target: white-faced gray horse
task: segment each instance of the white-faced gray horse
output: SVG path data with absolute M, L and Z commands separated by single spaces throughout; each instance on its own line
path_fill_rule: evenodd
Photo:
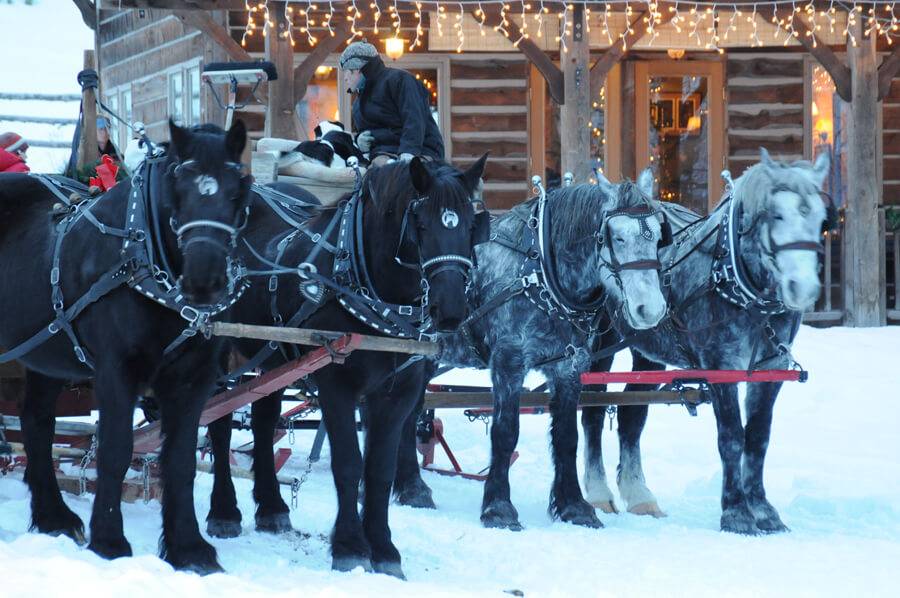
M 653 180 L 646 172 L 640 187 L 634 183 L 583 185 L 559 189 L 524 203 L 493 222 L 491 242 L 477 247 L 478 268 L 475 272 L 469 298 L 473 313 L 466 321 L 462 332 L 443 337 L 442 364 L 458 366 L 490 367 L 494 401 L 491 466 L 484 492 L 481 519 L 485 526 L 520 529 L 518 514 L 511 501 L 508 470 L 519 432 L 519 400 L 526 374 L 534 368 L 546 376 L 552 396 L 550 410 L 553 417 L 551 436 L 556 473 L 550 495 L 550 515 L 567 522 L 593 527 L 603 526 L 590 505 L 583 497 L 576 473 L 577 425 L 576 411 L 581 388 L 579 376 L 590 364 L 587 347 L 609 297 L 622 307 L 618 315 L 638 330 L 653 327 L 665 314 L 665 302 L 659 287 L 657 250 L 664 237 L 662 221 L 647 197 Z
M 728 369 L 788 368 L 794 365 L 789 349 L 800 325 L 802 311 L 813 305 L 820 292 L 818 255 L 822 228 L 830 203 L 823 201 L 821 188 L 829 169 L 829 157 L 823 154 L 816 162 L 775 163 L 763 149 L 762 159 L 734 182 L 733 189 L 706 219 L 671 204 L 661 204 L 669 219 L 680 228 L 674 244 L 662 252 L 663 282 L 671 316 L 651 332 L 634 335 L 634 328 L 617 319 L 619 332 L 631 339 L 636 369 L 663 369 L 663 363 L 683 368 Z M 773 408 L 781 383 L 749 383 L 745 403 L 747 427 L 742 425 L 736 384 L 714 385 L 710 393 L 718 428 L 718 446 L 723 466 L 721 530 L 747 534 L 779 532 L 788 530 L 766 497 L 763 481 L 763 466 L 769 440 Z M 656 500 L 644 482 L 639 443 L 648 410 L 646 406 L 631 406 L 618 408 L 620 455 L 617 478 L 620 494 L 629 511 L 661 515 Z M 582 417 L 586 439 L 586 490 L 589 501 L 614 510 L 613 496 L 606 483 L 600 446 L 604 414 L 601 408 L 585 408 Z M 596 364 L 594 369 L 609 370 L 611 358 Z M 630 386 L 637 391 L 648 387 Z

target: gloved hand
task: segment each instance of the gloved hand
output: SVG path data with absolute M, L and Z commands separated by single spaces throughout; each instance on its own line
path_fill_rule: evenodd
M 409 153 L 401 153 L 399 157 L 400 161 L 405 162 L 409 162 L 413 159 L 414 155 Z
M 374 141 L 374 135 L 369 131 L 367 130 L 362 132 L 358 135 L 356 139 L 356 143 L 359 149 L 364 153 L 370 152 L 372 144 Z

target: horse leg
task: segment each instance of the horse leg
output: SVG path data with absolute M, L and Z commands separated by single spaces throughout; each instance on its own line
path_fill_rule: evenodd
M 193 489 L 196 472 L 196 445 L 200 416 L 207 398 L 213 394 L 215 371 L 193 362 L 161 374 L 154 388 L 160 402 L 163 445 L 159 454 L 163 486 L 162 509 L 163 524 L 160 542 L 160 556 L 175 568 L 204 574 L 223 571 L 217 561 L 215 548 L 201 537 L 194 507 Z
M 282 391 L 278 391 L 252 403 L 251 426 L 254 440 L 253 451 L 253 460 L 254 482 L 253 495 L 257 505 L 255 518 L 257 531 L 276 533 L 288 532 L 293 530 L 290 520 L 288 507 L 281 496 L 279 483 L 276 476 L 273 449 L 275 428 L 281 413 L 282 399 Z
M 213 487 L 210 499 L 210 509 L 207 519 L 207 533 L 211 536 L 219 538 L 233 538 L 241 535 L 241 514 L 237 504 L 236 495 L 231 474 L 230 457 L 231 429 L 232 415 L 229 414 L 208 424 L 208 433 L 210 440 L 213 459 Z
M 577 407 L 581 389 L 578 377 L 567 372 L 560 377 L 558 368 L 556 377 L 551 378 L 551 398 L 550 402 L 551 424 L 551 442 L 555 468 L 555 475 L 553 485 L 551 489 L 549 511 L 552 516 L 566 522 L 593 528 L 603 527 L 592 506 L 584 499 L 579 485 L 576 462 L 578 437 L 577 422 Z M 571 369 L 567 361 L 563 368 Z
M 756 534 L 758 530 L 742 487 L 741 470 L 741 459 L 744 447 L 744 435 L 737 395 L 737 388 L 735 384 L 713 385 L 713 406 L 717 422 L 718 438 L 718 447 L 723 468 L 723 485 L 721 503 L 722 508 L 721 525 L 722 531 L 745 534 Z
M 338 499 L 338 512 L 331 538 L 332 550 L 332 570 L 348 571 L 361 567 L 368 572 L 372 570 L 371 549 L 364 534 L 358 510 L 359 486 L 362 475 L 362 458 L 359 448 L 356 426 L 356 398 L 342 389 L 341 377 L 349 375 L 344 369 L 331 367 L 316 373 L 321 397 L 325 397 L 320 403 L 331 451 L 331 466 Z
M 606 407 L 583 407 L 581 419 L 585 440 L 584 462 L 585 470 L 584 480 L 586 499 L 593 506 L 608 514 L 618 513 L 612 492 L 607 484 L 606 475 L 602 454 L 602 436 L 606 411 Z M 613 357 L 593 362 L 590 371 L 608 371 L 612 368 Z M 606 384 L 584 386 L 582 390 L 605 392 L 607 388 Z
M 55 432 L 55 411 L 57 398 L 63 386 L 63 381 L 27 370 L 25 380 L 25 397 L 21 415 L 22 431 L 27 461 L 25 479 L 31 494 L 32 519 L 30 529 L 52 535 L 66 535 L 79 544 L 85 544 L 84 526 L 81 519 L 66 506 L 59 489 L 52 462 L 52 445 Z
M 763 482 L 763 470 L 770 434 L 774 403 L 782 383 L 758 383 L 748 384 L 745 403 L 747 420 L 742 467 L 743 487 L 751 511 L 756 521 L 756 526 L 763 532 L 772 533 L 789 531 L 788 527 L 782 522 L 777 511 L 767 500 Z
M 526 368 L 520 353 L 514 349 L 502 348 L 495 348 L 491 357 L 491 374 L 493 390 L 494 406 L 491 430 L 491 463 L 484 489 L 481 518 L 482 524 L 486 527 L 506 528 L 515 531 L 521 530 L 522 526 L 518 519 L 518 513 L 511 501 L 509 479 L 510 458 L 516 446 L 519 433 L 519 399 L 526 372 Z
M 642 464 L 640 446 L 640 439 L 648 414 L 648 405 L 634 405 L 632 406 L 619 406 L 617 410 L 619 443 L 620 447 L 620 461 L 617 471 L 617 483 L 620 495 L 625 502 L 628 512 L 639 515 L 650 515 L 658 518 L 667 516 L 659 507 L 656 498 L 646 485 Z M 632 371 L 641 371 L 664 370 L 665 366 L 649 360 L 637 351 L 632 350 L 633 362 Z M 657 389 L 655 385 L 628 384 L 624 391 L 652 391 Z
M 424 385 L 421 374 L 417 373 L 401 381 L 397 381 L 389 396 L 368 395 L 368 415 L 369 427 L 366 439 L 366 454 L 364 462 L 365 492 L 362 518 L 364 531 L 372 551 L 372 563 L 374 571 L 405 579 L 402 571 L 400 553 L 392 542 L 388 519 L 388 512 L 391 489 L 397 468 L 398 450 L 401 430 L 412 412 L 420 393 L 418 386 Z
M 97 463 L 97 483 L 90 524 L 91 536 L 89 548 L 100 556 L 109 559 L 132 555 L 132 548 L 124 536 L 121 509 L 121 497 L 122 483 L 132 458 L 133 446 L 133 433 L 132 429 L 133 413 L 137 395 L 135 383 L 127 377 L 127 367 L 122 362 L 98 364 L 94 385 L 99 411 Z
M 418 403 L 404 422 L 401 430 L 397 460 L 397 469 L 393 486 L 393 494 L 398 504 L 419 508 L 436 509 L 432 496 L 432 492 L 421 476 L 417 453 L 417 421 L 423 410 L 425 392 L 427 383 L 433 370 L 426 366 L 427 371 L 424 382 L 418 392 Z

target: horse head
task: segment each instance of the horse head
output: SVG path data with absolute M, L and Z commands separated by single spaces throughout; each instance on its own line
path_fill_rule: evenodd
M 827 153 L 822 153 L 814 163 L 803 161 L 788 163 L 773 160 L 763 148 L 760 163 L 752 167 L 735 182 L 734 194 L 737 226 L 742 239 L 742 256 L 749 267 L 766 278 L 766 287 L 775 289 L 780 300 L 791 310 L 803 311 L 815 303 L 821 290 L 818 255 L 821 250 L 821 233 L 830 203 L 823 196 L 822 188 L 830 169 L 830 159 Z
M 630 326 L 636 329 L 653 328 L 666 314 L 666 303 L 660 289 L 658 250 L 666 241 L 665 226 L 648 198 L 652 190 L 652 175 L 649 170 L 642 173 L 637 185 L 629 180 L 614 185 L 600 175 L 597 185 L 582 185 L 554 190 L 548 195 L 554 215 L 554 249 L 559 263 L 569 262 L 570 279 L 567 285 L 584 299 L 602 289 L 610 300 L 618 306 Z M 585 245 L 583 239 L 590 239 L 592 243 Z
M 393 258 L 396 263 L 418 270 L 428 304 L 428 313 L 436 329 L 441 332 L 453 332 L 467 315 L 466 292 L 474 262 L 474 246 L 488 240 L 490 228 L 489 214 L 480 203 L 476 195 L 487 157 L 486 153 L 464 172 L 446 164 L 426 161 L 414 158 L 407 163 L 401 162 L 382 167 L 378 171 L 392 168 L 394 182 L 398 191 L 394 193 L 397 214 L 402 213 L 398 242 Z
M 171 227 L 176 237 L 182 260 L 181 289 L 188 302 L 196 306 L 209 306 L 222 302 L 230 283 L 230 259 L 235 251 L 238 236 L 247 222 L 250 203 L 250 175 L 243 175 L 240 161 L 246 142 L 246 129 L 241 121 L 237 121 L 227 133 L 212 125 L 205 125 L 191 129 L 179 127 L 170 121 L 171 142 L 170 147 L 171 157 L 166 174 L 166 190 L 162 202 L 169 210 Z

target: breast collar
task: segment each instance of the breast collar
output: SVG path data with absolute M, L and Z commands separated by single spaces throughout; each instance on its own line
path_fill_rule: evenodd
M 358 189 L 338 211 L 341 215 L 333 269 L 335 280 L 347 292 L 338 294 L 337 299 L 341 306 L 362 323 L 384 334 L 400 338 L 431 339 L 427 332 L 431 327 L 431 321 L 427 313 L 427 287 L 423 287 L 420 302 L 416 305 L 395 304 L 380 299 L 367 268 L 364 250 L 364 229 L 363 225 L 364 205 L 363 193 Z
M 516 217 L 524 221 L 521 238 L 517 241 L 501 236 L 499 232 L 492 234 L 492 240 L 525 256 L 520 268 L 520 277 L 528 283 L 524 289 L 525 296 L 542 311 L 548 315 L 567 322 L 586 332 L 590 329 L 600 316 L 605 303 L 605 294 L 601 293 L 597 299 L 581 304 L 570 301 L 566 296 L 560 283 L 550 240 L 551 236 L 551 217 L 549 203 L 540 197 L 535 200 L 528 217 L 523 219 L 519 213 L 515 213 Z
M 727 198 L 723 201 L 729 201 L 728 210 L 724 213 L 719 228 L 712 270 L 712 285 L 718 295 L 733 305 L 765 315 L 779 314 L 788 311 L 774 289 L 760 290 L 753 282 L 741 258 L 741 244 L 740 225 L 743 211 L 740 203 L 734 196 L 733 189 L 729 189 Z
M 166 162 L 166 155 L 147 158 L 134 173 L 126 213 L 126 223 L 131 234 L 123 240 L 123 252 L 131 252 L 140 257 L 137 274 L 129 285 L 141 294 L 163 306 L 180 314 L 191 326 L 199 325 L 227 309 L 237 302 L 249 286 L 249 282 L 242 274 L 242 265 L 238 262 L 227 256 L 228 290 L 224 300 L 208 309 L 200 310 L 188 304 L 181 292 L 179 283 L 172 271 L 166 249 L 157 202 L 151 199 L 151 185 L 156 178 L 156 170 Z

